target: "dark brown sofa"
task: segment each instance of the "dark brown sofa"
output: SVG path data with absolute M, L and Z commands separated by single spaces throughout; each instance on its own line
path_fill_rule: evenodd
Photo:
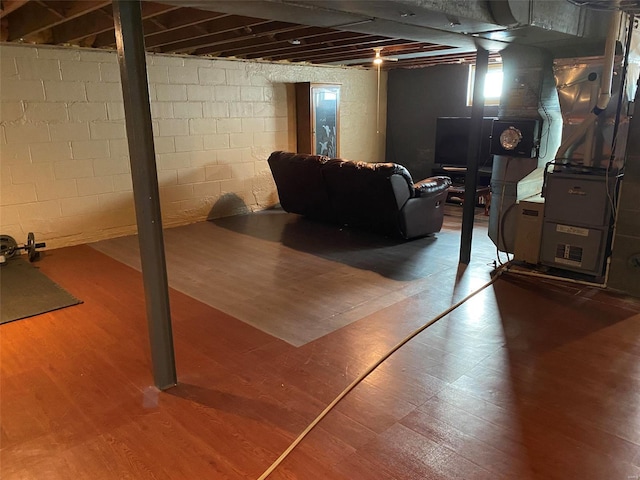
M 287 212 L 300 214 L 312 218 L 400 236 L 406 239 L 428 235 L 440 231 L 443 222 L 444 204 L 451 181 L 449 177 L 437 176 L 414 183 L 406 167 L 392 163 L 373 163 L 357 162 L 321 156 L 278 151 L 272 153 L 268 160 L 278 191 L 281 206 Z

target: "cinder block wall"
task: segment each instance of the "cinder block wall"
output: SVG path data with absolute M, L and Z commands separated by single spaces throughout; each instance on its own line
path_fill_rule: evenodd
M 352 160 L 383 161 L 384 131 L 376 134 L 376 71 L 367 70 L 205 59 L 180 56 L 148 55 L 147 64 L 163 222 L 166 227 L 267 208 L 277 203 L 277 194 L 266 160 L 272 151 L 296 149 L 294 82 L 341 83 L 341 156 Z M 83 49 L 1 44 L 0 49 L 0 233 L 12 235 L 22 243 L 30 230 L 50 247 L 65 246 L 134 233 L 136 229 L 119 69 L 115 52 Z M 382 76 L 382 118 L 385 119 L 386 76 Z

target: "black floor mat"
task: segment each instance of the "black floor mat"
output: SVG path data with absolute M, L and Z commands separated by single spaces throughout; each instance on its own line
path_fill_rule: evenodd
M 77 304 L 81 302 L 43 274 L 34 266 L 24 259 L 19 257 L 10 259 L 0 267 L 0 324 L 32 316 Z

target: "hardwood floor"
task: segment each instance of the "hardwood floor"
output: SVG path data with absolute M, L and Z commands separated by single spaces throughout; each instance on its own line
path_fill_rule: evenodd
M 376 308 L 350 323 L 298 348 L 172 288 L 171 301 L 179 386 L 161 393 L 152 386 L 141 274 L 87 245 L 48 251 L 37 265 L 41 270 L 85 303 L 72 307 L 0 326 L 0 479 L 195 479 L 256 479 L 336 395 L 399 339 L 487 280 L 489 247 L 480 224 L 475 236 L 480 257 L 465 270 L 457 271 L 456 219 L 448 218 L 447 228 L 435 243 L 443 269 L 430 275 L 428 288 L 409 289 L 393 303 Z M 402 348 L 341 402 L 271 476 L 275 479 L 594 479 L 636 479 L 640 471 L 640 301 L 580 285 L 503 275 L 496 283 Z M 263 251 L 266 263 L 291 254 L 299 261 L 320 262 L 328 253 L 273 247 Z M 207 276 L 210 270 L 204 263 L 193 279 L 217 287 Z M 257 265 L 254 272 L 238 271 L 239 283 L 249 274 L 255 283 L 264 270 Z M 214 244 L 222 260 L 235 242 Z M 227 228 L 240 244 L 247 235 Z M 272 236 L 283 226 L 274 222 Z M 174 239 L 187 245 L 190 238 Z M 411 271 L 427 268 L 412 264 Z M 268 222 L 260 228 L 269 233 Z

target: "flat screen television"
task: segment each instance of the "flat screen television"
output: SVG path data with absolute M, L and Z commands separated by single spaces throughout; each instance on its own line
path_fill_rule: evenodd
M 434 163 L 442 168 L 449 167 L 453 167 L 466 168 L 467 162 L 467 151 L 469 142 L 470 122 L 470 117 L 438 117 L 436 120 L 436 133 L 434 153 Z M 490 153 L 490 142 L 492 122 L 495 117 L 484 117 L 482 124 L 482 140 L 480 144 L 479 171 L 490 173 L 491 171 L 493 157 Z

